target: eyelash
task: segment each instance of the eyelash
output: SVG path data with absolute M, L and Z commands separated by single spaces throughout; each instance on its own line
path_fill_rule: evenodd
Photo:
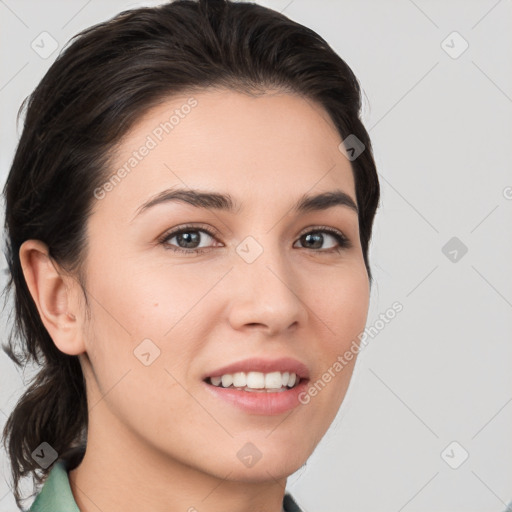
M 157 241 L 164 246 L 166 250 L 170 250 L 177 253 L 192 254 L 200 255 L 214 249 L 214 247 L 201 248 L 197 249 L 185 249 L 177 247 L 173 247 L 167 242 L 171 239 L 181 234 L 191 232 L 203 232 L 215 239 L 216 233 L 210 229 L 203 226 L 193 225 L 185 225 L 173 231 L 166 233 Z M 304 232 L 299 237 L 298 241 L 307 234 L 327 233 L 335 238 L 340 246 L 325 250 L 303 248 L 314 252 L 325 253 L 331 254 L 336 252 L 339 253 L 353 246 L 349 239 L 341 232 L 327 226 L 319 226 Z

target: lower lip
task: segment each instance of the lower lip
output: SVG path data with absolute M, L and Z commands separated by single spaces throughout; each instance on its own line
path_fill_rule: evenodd
M 251 392 L 233 388 L 225 388 L 212 385 L 205 382 L 204 383 L 208 390 L 216 396 L 230 403 L 243 410 L 254 414 L 267 415 L 272 416 L 281 414 L 291 410 L 301 404 L 299 400 L 299 395 L 306 390 L 308 379 L 302 379 L 300 383 L 295 387 L 284 391 L 276 392 Z

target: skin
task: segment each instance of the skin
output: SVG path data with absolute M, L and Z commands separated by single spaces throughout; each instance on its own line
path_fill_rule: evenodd
M 125 511 L 175 511 L 280 512 L 287 477 L 304 465 L 332 422 L 346 394 L 356 357 L 308 403 L 277 416 L 252 415 L 206 393 L 202 379 L 206 372 L 249 357 L 293 357 L 307 365 L 313 383 L 342 355 L 365 326 L 369 300 L 369 284 L 360 244 L 357 213 L 344 205 L 298 214 L 291 208 L 302 195 L 341 189 L 356 201 L 351 163 L 337 148 L 342 139 L 325 111 L 317 104 L 293 94 L 275 91 L 256 97 L 228 90 L 209 90 L 193 94 L 198 103 L 127 176 L 95 204 L 87 225 L 88 248 L 83 268 L 88 305 L 78 281 L 49 258 L 45 244 L 31 239 L 23 244 L 20 255 L 26 279 L 44 323 L 57 347 L 66 354 L 79 355 L 86 380 L 89 410 L 88 443 L 83 463 L 69 473 L 72 491 L 82 512 Z M 194 188 L 228 194 L 241 206 L 233 212 L 199 208 L 177 201 L 160 204 L 135 215 L 143 202 L 172 187 Z M 187 102 L 189 95 L 171 98 L 145 114 L 123 140 L 112 163 L 112 172 L 118 169 L 172 111 Z M 201 254 L 173 252 L 170 247 L 179 248 L 176 236 L 160 243 L 160 236 L 189 222 L 216 231 L 214 238 L 199 230 Z M 327 232 L 319 248 L 310 248 L 300 237 L 322 225 L 341 231 L 350 240 L 350 247 L 328 252 L 339 243 Z M 234 249 L 249 235 L 263 247 L 263 253 L 249 265 Z M 148 337 L 160 350 L 160 356 L 146 367 L 133 352 Z M 252 468 L 241 463 L 236 453 L 249 441 L 263 454 Z

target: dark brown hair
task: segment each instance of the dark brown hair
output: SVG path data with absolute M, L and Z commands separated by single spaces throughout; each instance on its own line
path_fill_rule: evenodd
M 20 245 L 28 239 L 39 239 L 48 245 L 51 258 L 80 277 L 80 268 L 86 255 L 87 243 L 84 233 L 94 202 L 94 190 L 102 184 L 111 171 L 108 164 L 113 149 L 138 119 L 149 109 L 174 94 L 215 87 L 254 93 L 274 89 L 296 93 L 321 105 L 332 119 L 342 139 L 352 134 L 364 144 L 365 149 L 352 163 L 359 214 L 360 239 L 370 284 L 372 280 L 368 259 L 368 247 L 379 196 L 379 184 L 369 136 L 360 119 L 361 92 L 357 79 L 347 64 L 313 31 L 268 8 L 246 2 L 178 0 L 165 5 L 122 12 L 110 20 L 82 31 L 72 39 L 22 106 L 26 107 L 24 126 L 4 190 L 5 201 L 6 255 L 11 277 L 5 291 L 13 294 L 14 324 L 5 350 L 19 366 L 35 361 L 39 369 L 4 426 L 4 442 L 11 460 L 16 502 L 20 506 L 19 482 L 22 477 L 32 475 L 35 483 L 41 483 L 51 467 L 43 470 L 30 454 L 43 442 L 49 443 L 63 459 L 85 440 L 88 420 L 84 378 L 77 356 L 69 356 L 58 350 L 44 327 L 25 281 L 19 259 Z

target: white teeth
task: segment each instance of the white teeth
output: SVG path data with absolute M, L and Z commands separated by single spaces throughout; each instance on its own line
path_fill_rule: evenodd
M 226 374 L 221 377 L 222 387 L 228 387 L 233 384 L 233 375 L 229 374 Z
M 251 389 L 258 390 L 264 389 L 271 390 L 279 390 L 283 387 L 292 388 L 298 383 L 299 379 L 295 373 L 285 372 L 273 372 L 265 374 L 261 372 L 254 372 L 252 371 L 247 373 L 243 372 L 237 372 L 233 374 L 225 374 L 221 376 L 211 377 L 209 382 L 214 386 L 227 388 L 231 386 L 237 388 L 251 390 Z
M 233 375 L 233 386 L 236 387 L 245 387 L 247 384 L 247 380 L 246 376 L 244 372 L 238 372 L 234 374 Z
M 249 372 L 247 375 L 247 380 L 246 384 L 248 388 L 255 389 L 262 389 L 266 387 L 266 377 L 263 373 L 257 372 Z
M 284 380 L 280 372 L 271 372 L 273 373 L 266 374 L 265 377 L 265 386 L 263 387 L 270 388 L 279 388 L 283 386 L 287 386 L 288 382 L 287 380 L 285 384 L 283 384 Z
M 216 386 L 220 386 L 221 382 L 222 382 L 222 378 L 220 376 L 218 377 L 211 377 L 211 383 Z

